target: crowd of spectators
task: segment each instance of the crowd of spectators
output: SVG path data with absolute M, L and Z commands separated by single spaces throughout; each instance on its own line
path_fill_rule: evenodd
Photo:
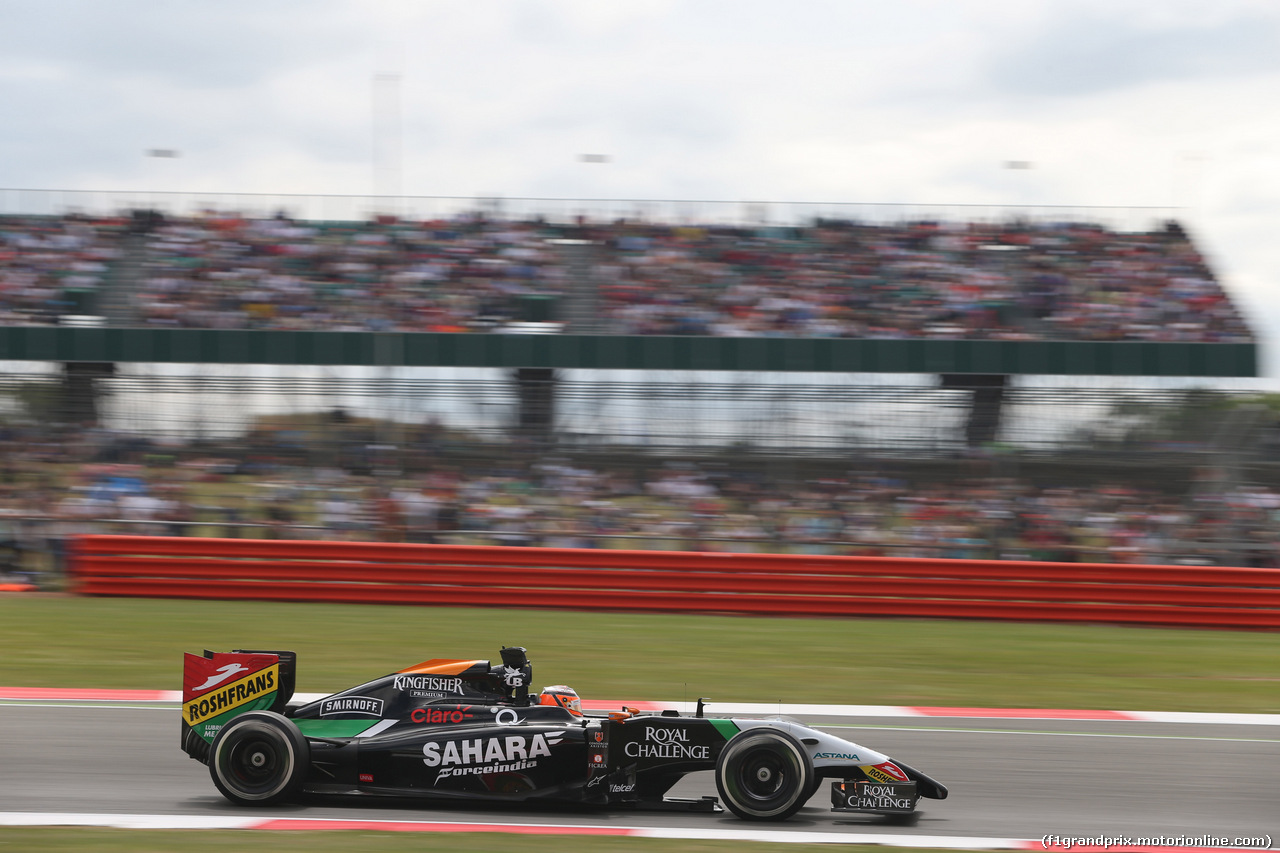
M 691 462 L 598 469 L 553 456 L 505 466 L 437 463 L 422 471 L 353 472 L 339 467 L 307 467 L 259 458 L 250 465 L 234 448 L 219 449 L 125 439 L 102 430 L 72 432 L 8 428 L 0 433 L 0 557 L 13 575 L 43 571 L 56 579 L 69 535 L 92 532 L 604 548 L 627 548 L 1129 563 L 1176 563 L 1280 567 L 1280 546 L 1273 533 L 1280 518 L 1280 490 L 1260 486 L 1189 489 L 1179 494 L 1131 483 L 1087 487 L 1036 483 L 1006 477 L 966 476 L 926 485 L 882 472 L 854 471 L 840 476 L 778 480 L 747 471 L 708 473 Z
M 1248 341 L 1249 330 L 1191 242 L 1176 224 L 1154 233 L 1118 233 L 1097 226 L 1066 223 L 862 225 L 834 222 L 803 228 L 721 229 L 689 228 L 600 229 L 609 250 L 594 275 L 607 297 L 608 313 L 627 334 L 1044 340 Z
M 383 222 L 314 224 L 283 219 L 246 219 L 235 215 L 162 222 L 146 237 L 142 280 L 137 300 L 140 321 L 147 325 L 196 328 L 258 328 L 290 330 L 461 332 L 486 330 L 512 322 L 522 296 L 563 296 L 567 274 L 551 242 L 558 231 L 541 223 L 497 222 L 474 218 L 432 223 Z
M 124 254 L 120 239 L 128 224 L 123 219 L 69 216 L 60 218 L 32 217 L 0 217 L 0 325 L 56 325 L 68 316 L 87 314 L 92 310 L 111 266 Z
M 1096 225 L 1048 222 L 863 224 L 822 220 L 803 227 L 674 226 L 631 222 L 558 224 L 465 217 L 442 221 L 303 222 L 284 217 L 254 218 L 210 212 L 206 216 L 148 221 L 144 235 L 116 220 L 8 218 L 0 221 L 0 323 L 55 322 L 68 289 L 96 289 L 108 264 L 126 254 L 137 262 L 130 300 L 136 324 L 168 327 L 451 332 L 501 331 L 526 318 L 521 304 L 531 297 L 559 301 L 562 320 L 572 299 L 590 303 L 592 330 L 615 334 L 949 339 L 1246 342 L 1252 339 L 1246 324 L 1192 242 L 1175 222 L 1153 232 L 1119 232 Z

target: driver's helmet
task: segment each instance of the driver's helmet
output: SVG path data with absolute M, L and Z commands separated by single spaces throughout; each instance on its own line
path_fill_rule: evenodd
M 578 717 L 582 715 L 580 698 L 573 688 L 563 685 L 546 686 L 539 695 L 539 705 L 552 705 L 562 707 Z

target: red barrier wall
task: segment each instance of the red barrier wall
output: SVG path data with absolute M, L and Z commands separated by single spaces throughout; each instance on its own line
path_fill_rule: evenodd
M 606 550 L 122 536 L 80 536 L 71 544 L 76 591 L 86 595 L 313 601 L 815 616 L 903 616 L 1052 621 L 1079 621 L 1263 629 L 1280 628 L 1280 570 L 1232 568 Z

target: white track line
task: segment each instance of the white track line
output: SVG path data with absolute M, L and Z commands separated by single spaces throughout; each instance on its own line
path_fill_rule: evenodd
M 245 829 L 262 822 L 260 818 L 170 815 L 67 813 L 0 812 L 0 826 L 18 827 L 25 826 L 55 826 L 100 827 L 131 829 Z
M 204 817 L 175 815 L 0 812 L 0 827 L 100 827 L 130 829 L 206 830 L 227 829 L 274 831 L 319 831 L 344 830 L 449 833 L 491 833 L 533 835 L 636 837 L 673 840 L 740 841 L 783 843 L 880 845 L 892 847 L 961 850 L 1044 850 L 1041 840 L 1000 837 L 924 835 L 897 833 L 845 832 L 838 833 L 758 829 L 646 827 L 591 824 L 541 824 L 426 821 L 364 820 L 309 818 Z M 1174 846 L 1166 847 L 1127 847 L 1129 853 L 1189 853 L 1193 851 L 1220 851 L 1236 853 L 1249 848 Z M 1080 851 L 1095 851 L 1097 847 L 1082 845 Z
M 17 827 L 100 827 L 130 829 L 247 829 L 303 831 L 319 831 L 356 828 L 367 831 L 478 832 L 525 834 L 603 835 L 678 840 L 745 841 L 781 843 L 838 844 L 862 844 L 959 850 L 1004 850 L 1029 849 L 1032 841 L 1011 838 L 862 833 L 836 833 L 753 829 L 749 830 L 645 827 L 590 824 L 536 824 L 423 821 L 358 820 L 310 818 L 204 817 L 175 815 L 0 812 L 0 826 Z
M 1280 714 L 1179 712 L 1173 711 L 1097 711 L 1081 709 L 937 708 L 933 707 L 841 704 L 707 702 L 705 711 L 718 715 L 785 715 L 807 717 L 863 718 L 998 719 L 1045 719 L 1091 721 L 1280 726 Z M 40 707 L 89 702 L 135 706 L 177 705 L 181 703 L 181 691 L 159 691 L 0 687 L 0 702 Z M 590 710 L 609 710 L 635 704 L 646 710 L 676 710 L 686 714 L 695 712 L 695 703 L 673 701 L 587 700 L 582 704 Z M 294 696 L 295 701 L 312 702 L 330 695 L 326 693 L 299 693 Z

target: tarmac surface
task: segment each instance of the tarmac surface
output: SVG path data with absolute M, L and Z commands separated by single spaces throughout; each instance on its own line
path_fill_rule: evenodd
M 948 785 L 952 794 L 946 801 L 920 800 L 918 823 L 908 827 L 886 824 L 883 819 L 830 812 L 827 784 L 794 819 L 769 828 L 816 834 L 863 833 L 928 837 L 1041 839 L 1045 836 L 1280 836 L 1276 767 L 1280 765 L 1280 726 L 1089 720 L 805 716 L 805 722 L 904 761 Z M 764 827 L 719 814 L 502 807 L 429 807 L 341 801 L 244 810 L 229 803 L 215 790 L 205 766 L 188 758 L 179 748 L 179 713 L 175 705 L 86 701 L 0 700 L 0 825 L 21 813 L 325 819 L 756 830 Z M 717 793 L 710 772 L 688 776 L 670 794 L 694 798 Z

